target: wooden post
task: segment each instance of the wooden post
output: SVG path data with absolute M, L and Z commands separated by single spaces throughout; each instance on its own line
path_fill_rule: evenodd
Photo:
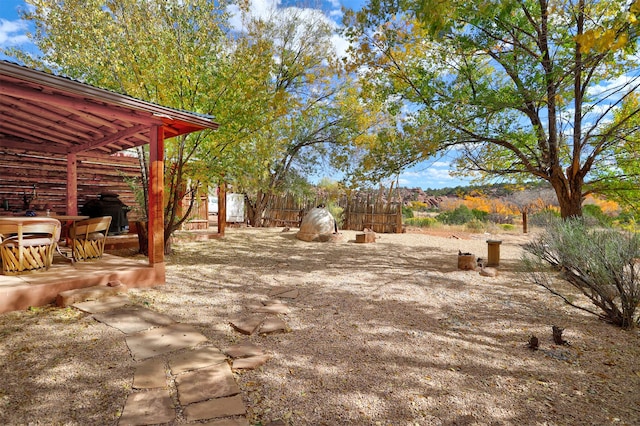
M 163 214 L 164 198 L 164 131 L 162 126 L 152 125 L 150 133 L 149 198 L 148 239 L 148 252 L 150 264 L 164 263 L 164 218 Z
M 222 236 L 224 236 L 226 225 L 226 183 L 224 182 L 219 184 L 218 191 L 218 233 Z
M 77 197 L 77 157 L 75 153 L 71 153 L 67 155 L 67 173 L 66 214 L 69 215 L 74 216 L 78 214 Z
M 502 241 L 498 240 L 487 240 L 488 248 L 488 257 L 486 266 L 495 267 L 499 266 L 500 256 L 500 245 Z

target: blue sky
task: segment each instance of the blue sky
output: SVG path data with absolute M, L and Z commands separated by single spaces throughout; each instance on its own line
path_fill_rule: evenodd
M 399 176 L 400 186 L 428 188 L 454 187 L 460 185 L 466 185 L 465 181 L 449 176 L 449 169 L 450 165 L 448 161 L 441 159 L 419 165 L 406 171 Z M 29 29 L 28 25 L 19 19 L 18 10 L 28 8 L 24 0 L 0 0 L 0 48 L 15 47 L 25 50 L 30 50 L 34 48 L 27 38 L 26 33 Z M 309 5 L 318 4 L 325 14 L 339 24 L 341 17 L 340 9 L 343 5 L 347 7 L 356 9 L 366 2 L 362 0 L 324 0 L 315 2 L 303 0 L 251 0 L 256 10 L 265 9 L 269 6 L 274 4 L 280 7 L 314 7 Z M 0 54 L 0 59 L 12 59 Z

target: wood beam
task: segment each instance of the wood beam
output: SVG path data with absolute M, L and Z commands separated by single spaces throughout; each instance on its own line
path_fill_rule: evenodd
M 71 109 L 73 111 L 82 112 L 89 115 L 97 115 L 102 117 L 148 125 L 157 124 L 162 125 L 162 119 L 149 115 L 142 115 L 134 110 L 123 108 L 116 108 L 112 106 L 107 106 L 94 102 L 90 102 L 84 99 L 76 98 L 61 94 L 50 94 L 37 90 L 24 88 L 16 85 L 9 85 L 3 82 L 0 86 L 0 94 L 2 94 L 20 99 L 28 99 L 36 102 L 49 104 L 58 107 Z
M 76 146 L 69 150 L 69 153 L 76 153 L 96 148 L 105 146 L 110 144 L 115 143 L 123 139 L 139 133 L 149 127 L 148 126 L 142 125 L 136 125 L 103 138 Z

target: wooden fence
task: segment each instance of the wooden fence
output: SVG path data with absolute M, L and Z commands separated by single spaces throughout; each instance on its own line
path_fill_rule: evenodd
M 279 196 L 273 196 L 269 203 L 269 207 L 265 212 L 263 219 L 263 223 L 265 227 L 299 227 L 301 220 L 306 212 L 320 203 L 317 198 L 301 198 L 290 194 Z
M 341 224 L 340 229 L 361 231 L 366 228 L 379 233 L 401 233 L 403 229 L 401 203 L 385 202 L 380 197 L 376 199 L 370 194 L 363 198 L 351 198 L 344 197 L 338 201 L 338 205 L 342 210 L 342 217 L 336 218 Z M 288 194 L 283 196 L 274 197 L 270 202 L 270 206 L 265 213 L 263 222 L 265 227 L 276 227 L 280 226 L 299 227 L 300 223 L 306 212 L 313 208 L 326 202 L 318 197 L 311 199 L 305 199 Z
M 371 194 L 365 199 L 345 199 L 343 210 L 343 229 L 361 231 L 366 228 L 378 233 L 399 233 L 403 232 L 401 203 L 385 202 L 381 200 L 372 200 Z
M 31 153 L 27 151 L 0 146 L 0 200 L 6 203 L 10 211 L 24 210 L 25 200 L 38 210 L 43 210 L 46 204 L 51 205 L 51 210 L 59 214 L 66 214 L 67 161 L 64 157 Z M 137 207 L 135 195 L 127 180 L 140 177 L 138 159 L 124 154 L 105 156 L 77 154 L 77 202 L 79 208 L 90 200 L 97 199 L 102 192 L 111 192 L 119 194 L 121 201 L 133 208 Z M 136 219 L 136 210 L 129 212 L 129 221 Z

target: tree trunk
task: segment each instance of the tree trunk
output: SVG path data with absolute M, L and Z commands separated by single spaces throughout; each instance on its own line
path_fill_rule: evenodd
M 568 170 L 569 178 L 565 177 L 561 172 L 551 177 L 550 182 L 555 191 L 560 208 L 561 218 L 566 219 L 572 217 L 582 217 L 582 206 L 583 200 L 582 189 L 583 181 L 580 175 L 573 175 Z
M 522 213 L 522 220 L 523 232 L 524 234 L 528 233 L 528 215 L 526 210 L 523 210 Z
M 138 236 L 139 248 L 139 253 L 146 255 L 148 255 L 148 222 L 144 221 L 135 222 L 136 230 Z
M 248 218 L 250 225 L 256 227 L 263 227 L 263 219 L 264 213 L 268 207 L 270 196 L 261 192 L 258 192 L 256 199 L 255 205 L 249 205 Z

